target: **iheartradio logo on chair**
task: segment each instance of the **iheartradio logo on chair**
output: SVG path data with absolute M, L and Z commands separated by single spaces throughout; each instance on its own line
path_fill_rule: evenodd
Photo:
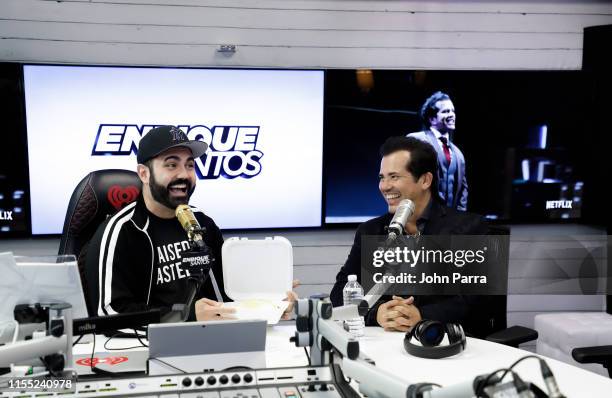
M 132 185 L 124 187 L 118 185 L 114 185 L 109 188 L 107 195 L 107 199 L 116 210 L 120 210 L 124 206 L 130 203 L 137 198 L 140 192 L 138 188 Z
M 89 367 L 96 366 L 102 364 L 106 364 L 110 366 L 113 366 L 118 364 L 123 363 L 128 361 L 128 357 L 122 356 L 111 356 L 103 358 L 96 357 L 90 358 L 83 358 L 75 361 L 76 364 L 83 366 Z

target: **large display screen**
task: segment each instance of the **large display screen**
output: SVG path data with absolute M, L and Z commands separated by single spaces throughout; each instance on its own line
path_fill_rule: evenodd
M 464 156 L 465 173 L 457 167 L 447 174 L 457 179 L 460 172 L 468 178 L 465 187 L 467 210 L 505 222 L 530 223 L 586 220 L 585 216 L 596 222 L 600 210 L 597 200 L 605 195 L 597 174 L 601 169 L 592 153 L 604 134 L 601 129 L 588 127 L 592 114 L 600 104 L 590 107 L 592 87 L 582 71 L 453 71 L 329 70 L 326 77 L 326 142 L 324 164 L 326 179 L 326 223 L 350 223 L 361 222 L 385 213 L 387 206 L 378 188 L 378 175 L 380 164 L 379 148 L 387 137 L 424 131 L 420 110 L 427 99 L 438 91 L 446 92 L 455 109 L 450 139 Z
M 0 108 L 3 116 L 2 131 L 2 142 L 0 146 L 0 239 L 7 237 L 20 237 L 29 235 L 29 210 L 27 160 L 27 154 L 23 108 L 23 98 L 21 64 L 0 63 Z
M 73 188 L 92 170 L 116 168 L 136 170 L 136 153 L 140 138 L 156 125 L 177 125 L 191 138 L 206 141 L 210 146 L 206 155 L 196 161 L 198 183 L 190 202 L 210 216 L 223 229 L 305 227 L 320 226 L 322 221 L 322 179 L 324 71 L 279 70 L 196 69 L 50 66 L 25 65 L 24 76 L 30 185 L 32 234 L 60 234 Z

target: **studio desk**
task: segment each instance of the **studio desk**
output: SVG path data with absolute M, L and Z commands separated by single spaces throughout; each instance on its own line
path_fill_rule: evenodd
M 104 397 L 119 396 L 195 398 L 232 397 L 251 398 L 335 397 L 340 396 L 337 385 L 333 384 L 331 367 L 309 367 L 305 350 L 289 341 L 295 331 L 295 326 L 289 323 L 269 327 L 266 339 L 266 370 L 247 370 L 243 369 L 199 374 L 186 374 L 178 372 L 172 375 L 147 377 L 143 372 L 119 373 L 111 378 L 103 377 L 82 376 L 76 384 L 76 397 Z M 425 359 L 413 357 L 406 353 L 403 346 L 404 332 L 386 332 L 380 327 L 367 327 L 365 336 L 360 341 L 360 351 L 373 360 L 376 366 L 409 383 L 431 382 L 445 387 L 456 384 L 510 365 L 520 358 L 533 353 L 483 340 L 468 338 L 465 350 L 456 356 L 442 359 Z M 567 397 L 612 397 L 612 380 L 553 359 L 545 358 L 555 376 L 561 391 Z M 143 369 L 147 358 L 147 349 L 143 347 L 120 350 L 139 345 L 137 339 L 114 339 L 107 344 L 108 352 L 103 346 L 104 336 L 98 336 L 95 357 L 98 367 L 111 371 Z M 534 383 L 546 391 L 537 359 L 527 359 L 516 366 L 515 370 L 524 381 Z M 91 343 L 76 345 L 74 351 L 75 361 L 88 365 L 92 347 Z M 5 393 L 1 397 L 15 396 L 24 397 L 57 396 L 67 397 L 72 394 L 45 393 L 41 392 L 19 393 Z M 354 380 L 349 384 L 358 390 L 359 386 Z M 367 384 L 377 380 L 366 380 Z M 128 357 L 120 361 L 118 357 Z

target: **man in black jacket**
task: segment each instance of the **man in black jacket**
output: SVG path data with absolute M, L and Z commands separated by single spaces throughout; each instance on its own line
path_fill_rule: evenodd
M 205 153 L 208 144 L 195 140 L 191 141 L 182 130 L 171 125 L 151 129 L 140 141 L 137 156 L 137 173 L 143 184 L 142 193 L 138 199 L 121 210 L 102 224 L 90 242 L 86 260 L 85 273 L 87 281 L 91 315 L 104 315 L 127 312 L 141 311 L 151 308 L 159 308 L 165 313 L 174 304 L 185 303 L 188 283 L 189 270 L 182 267 L 182 253 L 190 248 L 186 233 L 175 216 L 175 209 L 179 205 L 188 203 L 196 185 L 195 160 Z M 231 301 L 224 292 L 221 252 L 223 237 L 214 221 L 197 208 L 191 207 L 201 227 L 205 228 L 204 241 L 209 248 L 215 261 L 205 282 L 197 293 L 195 305 L 191 309 L 191 319 L 204 320 L 230 319 L 235 309 L 222 306 L 223 302 Z M 297 296 L 292 292 L 288 292 L 288 297 L 291 301 Z M 289 305 L 287 312 L 293 308 Z
M 481 216 L 459 211 L 446 207 L 439 201 L 437 191 L 437 155 L 432 146 L 426 142 L 410 137 L 390 137 L 381 147 L 381 163 L 379 177 L 379 189 L 388 205 L 389 213 L 365 222 L 358 227 L 353 245 L 346 262 L 337 275 L 335 284 L 330 295 L 334 306 L 342 305 L 342 291 L 349 274 L 356 274 L 360 281 L 361 259 L 361 244 L 362 236 L 371 235 L 386 235 L 385 229 L 389 224 L 400 202 L 404 199 L 411 199 L 415 205 L 415 211 L 406 224 L 404 232 L 408 235 L 452 235 L 463 234 L 474 235 L 487 233 L 487 225 Z M 484 320 L 478 317 L 478 296 L 457 296 L 419 296 L 406 298 L 395 296 L 383 296 L 369 311 L 366 317 L 366 325 L 379 325 L 388 330 L 406 331 L 422 319 L 461 323 L 469 334 L 482 336 L 488 333 Z

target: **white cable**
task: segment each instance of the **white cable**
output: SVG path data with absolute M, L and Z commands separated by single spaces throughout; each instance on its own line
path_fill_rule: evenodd
M 13 337 L 12 343 L 15 343 L 17 341 L 19 329 L 19 323 L 15 320 L 13 320 L 14 325 L 15 325 Z

